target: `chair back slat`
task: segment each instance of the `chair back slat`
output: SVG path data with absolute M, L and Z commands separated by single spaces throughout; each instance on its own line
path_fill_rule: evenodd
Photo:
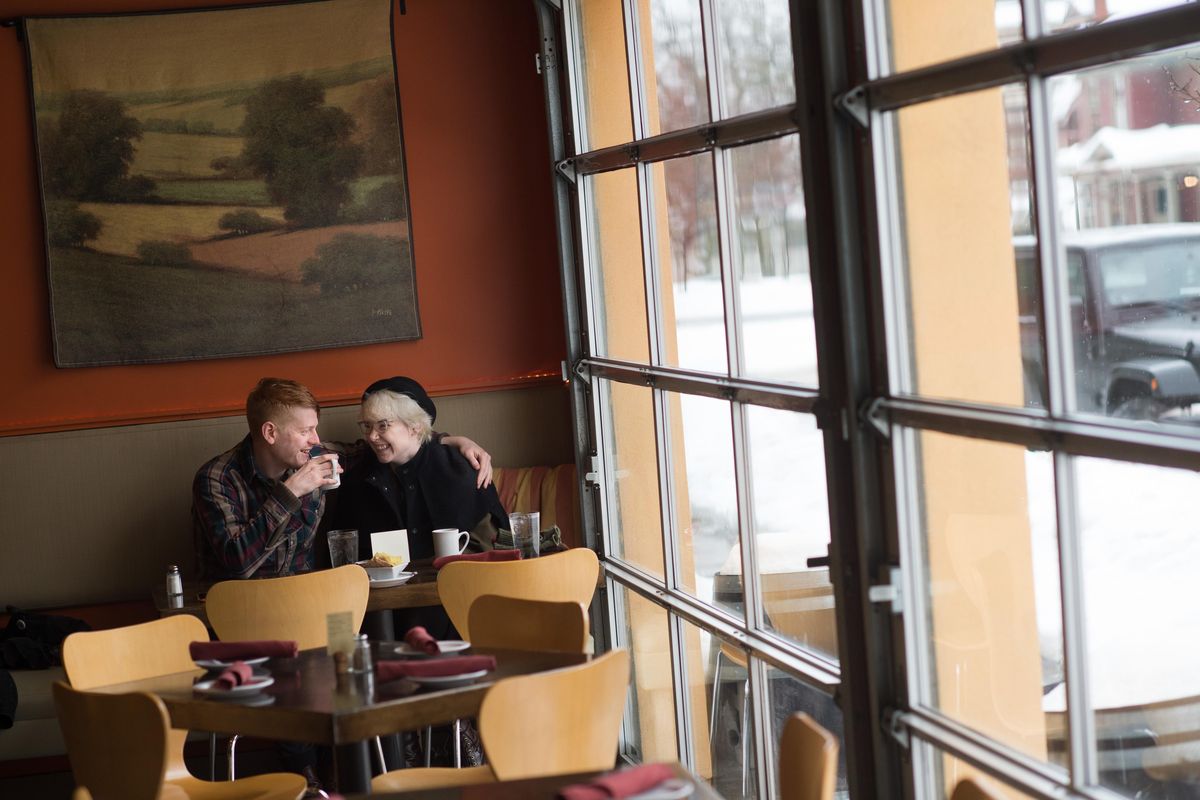
M 780 743 L 780 800 L 833 800 L 837 771 L 839 743 L 834 736 L 804 713 L 795 713 L 786 722 Z
M 471 606 L 468 618 L 472 644 L 476 646 L 522 650 L 587 653 L 588 639 L 588 624 L 587 613 L 582 603 L 575 601 L 553 601 L 506 597 L 498 595 L 484 595 L 477 598 Z

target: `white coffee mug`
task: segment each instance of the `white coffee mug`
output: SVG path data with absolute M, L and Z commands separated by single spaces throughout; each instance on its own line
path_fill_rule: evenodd
M 435 529 L 432 534 L 435 558 L 460 554 L 465 551 L 470 538 L 467 532 L 445 527 L 444 529 Z
M 337 454 L 331 453 L 331 458 L 329 462 L 331 469 L 331 473 L 330 477 L 335 481 L 333 484 L 327 484 L 324 488 L 329 489 L 339 488 L 341 480 L 340 474 L 338 470 L 339 458 Z

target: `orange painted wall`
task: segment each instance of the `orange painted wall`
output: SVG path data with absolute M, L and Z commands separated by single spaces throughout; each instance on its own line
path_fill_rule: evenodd
M 0 277 L 5 305 L 0 321 L 0 435 L 218 415 L 240 411 L 249 388 L 264 374 L 292 377 L 310 386 L 324 403 L 352 402 L 372 379 L 399 373 L 417 376 L 435 394 L 487 389 L 552 379 L 565 352 L 543 95 L 533 61 L 539 42 L 532 0 L 407 0 L 407 15 L 395 15 L 395 43 L 410 193 L 416 276 L 424 338 L 418 341 L 257 357 L 118 367 L 58 369 L 53 365 L 43 243 L 24 50 L 13 29 L 0 29 Z M 117 12 L 236 4 L 225 0 L 0 0 L 0 19 L 29 15 Z

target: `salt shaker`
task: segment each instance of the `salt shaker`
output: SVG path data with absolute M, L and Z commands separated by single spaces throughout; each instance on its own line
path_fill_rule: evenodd
M 349 671 L 355 673 L 369 673 L 373 672 L 373 664 L 370 647 L 370 643 L 366 634 L 358 634 L 355 638 L 354 647 L 350 659 L 350 667 Z
M 182 581 L 180 571 L 178 565 L 170 565 L 167 570 L 166 577 L 166 593 L 168 598 L 181 597 L 183 593 Z

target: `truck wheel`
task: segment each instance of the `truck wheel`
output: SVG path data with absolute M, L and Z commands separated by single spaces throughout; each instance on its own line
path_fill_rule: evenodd
M 1146 392 L 1132 395 L 1119 396 L 1113 399 L 1109 405 L 1111 416 L 1118 418 L 1125 419 L 1156 421 L 1169 410 L 1170 406 L 1152 397 Z

